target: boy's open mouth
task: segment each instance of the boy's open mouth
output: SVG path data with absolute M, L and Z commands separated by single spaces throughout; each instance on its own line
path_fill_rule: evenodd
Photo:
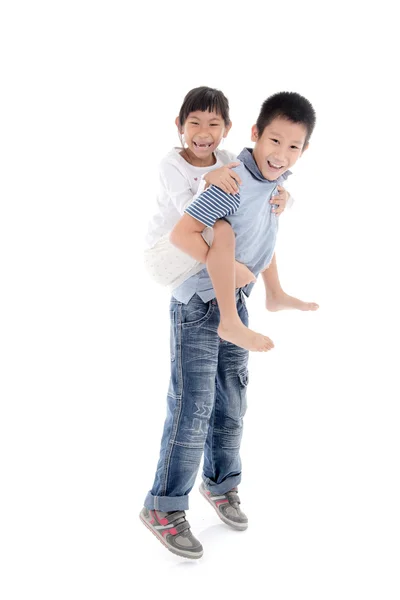
M 277 163 L 272 163 L 271 161 L 267 160 L 267 162 L 270 168 L 274 170 L 279 170 L 283 168 L 283 166 L 281 165 L 275 164 Z
M 213 144 L 213 142 L 209 143 L 198 143 L 194 141 L 193 142 L 194 146 L 198 148 L 202 148 L 202 149 L 211 147 Z

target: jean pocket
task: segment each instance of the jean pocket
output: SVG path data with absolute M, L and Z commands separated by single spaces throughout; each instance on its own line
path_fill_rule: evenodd
M 192 299 L 188 304 L 184 306 L 183 311 L 182 327 L 185 328 L 199 326 L 208 320 L 212 315 L 216 304 L 212 301 L 204 303 L 203 301 L 195 299 L 195 300 Z

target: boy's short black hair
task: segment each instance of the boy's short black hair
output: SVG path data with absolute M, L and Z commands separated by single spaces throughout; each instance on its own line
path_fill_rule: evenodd
M 256 123 L 258 134 L 260 138 L 264 130 L 275 118 L 283 118 L 295 123 L 303 124 L 307 130 L 307 134 L 304 146 L 308 143 L 315 126 L 316 118 L 315 110 L 308 100 L 296 92 L 281 92 L 273 95 L 266 99 L 263 104 L 258 118 Z
M 214 111 L 222 117 L 226 126 L 230 125 L 229 108 L 229 104 L 227 99 L 221 91 L 213 88 L 203 86 L 190 90 L 185 97 L 179 113 L 179 124 L 183 127 L 189 114 L 196 111 L 207 111 L 211 112 Z

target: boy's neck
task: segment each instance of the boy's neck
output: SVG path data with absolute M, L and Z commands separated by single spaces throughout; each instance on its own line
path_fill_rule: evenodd
M 251 148 L 247 148 L 247 149 L 251 155 L 253 160 L 255 164 L 258 169 L 260 175 L 265 179 L 265 178 L 262 173 L 260 166 L 257 161 L 254 155 L 253 150 L 255 149 Z
M 260 165 L 258 163 L 255 157 L 254 156 L 253 152 L 253 148 L 247 148 L 247 149 L 251 155 L 254 161 L 254 162 L 259 170 L 260 171 L 260 175 L 261 173 L 262 175 Z

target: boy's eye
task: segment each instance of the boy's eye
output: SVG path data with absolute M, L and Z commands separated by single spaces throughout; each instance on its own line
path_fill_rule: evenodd
M 271 142 L 272 141 L 275 143 L 279 143 L 277 139 L 275 139 L 271 138 Z
M 296 149 L 296 150 L 300 148 L 296 146 L 291 146 L 291 149 Z
M 198 125 L 198 123 L 196 122 L 190 122 L 190 124 L 194 125 Z

